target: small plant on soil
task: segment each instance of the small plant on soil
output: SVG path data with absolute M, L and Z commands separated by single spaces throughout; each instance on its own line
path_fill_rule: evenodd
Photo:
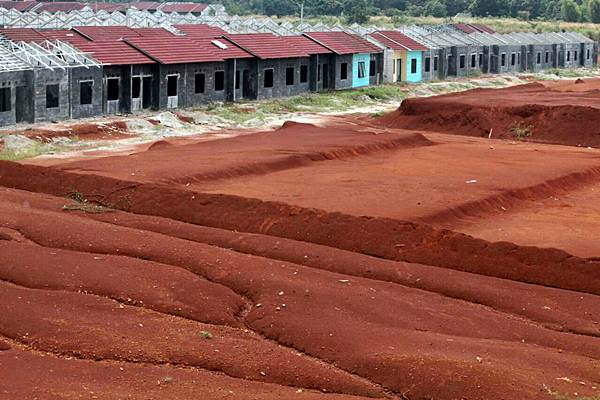
M 533 126 L 531 125 L 525 126 L 515 125 L 509 129 L 514 134 L 517 139 L 522 140 L 532 135 Z
M 208 331 L 201 331 L 201 336 L 205 339 L 212 339 L 213 337 L 213 335 Z

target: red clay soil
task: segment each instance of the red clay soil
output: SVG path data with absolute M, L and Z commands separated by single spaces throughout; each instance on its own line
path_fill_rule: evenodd
M 93 220 L 101 214 L 80 214 L 61 210 L 59 205 L 69 200 L 18 191 L 7 191 L 0 206 L 3 229 L 15 231 L 44 249 L 88 252 L 97 257 L 117 254 L 186 270 L 231 290 L 247 300 L 249 308 L 239 316 L 244 328 L 202 323 L 168 315 L 139 304 L 136 308 L 96 295 L 61 290 L 35 289 L 12 283 L 0 283 L 0 334 L 19 346 L 58 355 L 110 363 L 125 362 L 127 372 L 130 363 L 164 364 L 218 371 L 253 382 L 262 381 L 364 396 L 388 395 L 396 398 L 483 399 L 495 398 L 550 399 L 545 387 L 565 393 L 595 394 L 600 381 L 600 337 L 582 332 L 573 335 L 560 328 L 471 302 L 396 283 L 360 277 L 361 270 L 348 274 L 252 255 L 163 234 Z M 594 305 L 599 297 L 531 285 L 532 307 L 544 310 L 560 303 L 557 311 L 575 325 L 586 320 L 598 323 Z M 569 300 L 588 309 L 581 317 L 568 317 Z M 317 258 L 319 253 L 307 243 L 298 248 Z M 505 280 L 477 276 L 492 286 Z M 161 219 L 151 218 L 152 223 L 162 226 Z M 358 259 L 349 265 L 359 265 L 367 259 Z M 205 338 L 202 332 L 210 332 L 212 338 Z M 122 213 L 103 214 L 108 218 Z M 560 378 L 569 377 L 576 385 Z M 55 388 L 50 382 L 44 388 Z
M 472 157 L 479 152 L 482 162 L 470 170 L 448 156 L 430 158 L 432 165 L 424 174 L 439 175 L 440 169 L 449 171 L 441 180 L 421 180 L 419 193 L 431 197 L 457 193 L 453 210 L 461 210 L 459 205 L 482 201 L 464 215 L 474 216 L 507 193 L 525 203 L 524 199 L 539 199 L 563 187 L 566 192 L 594 185 L 598 158 L 593 150 L 526 144 L 497 150 L 480 140 L 460 138 L 477 150 L 452 145 L 420 134 L 364 126 L 358 119 L 321 128 L 305 124 L 287 124 L 281 130 L 198 144 L 155 143 L 150 150 L 128 157 L 112 157 L 47 168 L 0 161 L 0 376 L 10 378 L 7 384 L 0 384 L 0 398 L 387 398 L 406 400 L 554 399 L 553 392 L 570 396 L 600 395 L 600 261 L 577 257 L 559 249 L 527 247 L 507 242 L 493 243 L 424 223 L 425 215 L 443 217 L 443 207 L 433 208 L 412 222 L 379 216 L 363 216 L 220 193 L 201 193 L 202 186 L 213 190 L 235 184 L 242 193 L 278 175 L 291 177 L 279 190 L 293 192 L 294 185 L 324 193 L 323 176 L 333 170 L 332 191 L 346 184 L 367 186 L 383 200 L 419 186 L 406 184 L 409 173 L 400 167 L 390 174 L 385 164 L 395 157 L 394 165 L 436 151 Z M 363 203 L 364 194 L 338 191 L 339 204 L 360 203 L 367 211 L 383 208 L 378 203 Z M 466 186 L 462 171 L 478 171 L 481 186 Z M 367 180 L 368 176 L 405 177 L 385 186 Z M 453 175 L 460 184 L 453 187 L 442 182 Z M 480 172 L 495 156 L 494 167 Z M 350 172 L 334 175 L 345 166 Z
M 19 134 L 31 139 L 35 139 L 47 142 L 60 137 L 76 137 L 82 140 L 114 140 L 127 137 L 127 133 L 128 129 L 125 121 L 106 121 L 108 122 L 81 123 L 73 124 L 66 127 L 62 127 L 55 129 L 28 129 L 23 131 L 13 132 Z
M 453 94 L 426 98 L 406 99 L 397 111 L 373 120 L 374 126 L 412 129 L 481 137 L 488 137 L 491 131 L 492 138 L 515 139 L 519 132 L 525 140 L 548 143 L 581 146 L 600 147 L 600 90 L 596 81 L 577 84 L 577 90 L 564 86 L 555 88 L 538 83 L 534 83 L 502 89 L 479 89 Z
M 491 243 L 451 231 L 434 229 L 428 225 L 384 218 L 360 217 L 292 206 L 283 203 L 267 202 L 234 196 L 197 193 L 166 186 L 128 182 L 100 176 L 75 174 L 44 167 L 22 165 L 10 162 L 0 162 L 0 185 L 60 196 L 67 196 L 76 193 L 91 201 L 96 201 L 106 206 L 138 214 L 155 215 L 206 226 L 253 233 L 258 233 L 320 244 L 397 261 L 414 262 L 560 288 L 600 294 L 600 263 L 578 258 L 560 250 L 518 246 L 507 242 Z
M 316 127 L 312 125 L 292 123 L 277 130 L 225 139 L 180 146 L 161 141 L 157 146 L 152 145 L 147 151 L 125 156 L 117 156 L 61 164 L 60 169 L 84 173 L 101 174 L 121 179 L 151 182 L 186 183 L 253 175 L 260 175 L 333 159 L 351 159 L 360 155 L 373 154 L 407 148 L 426 146 L 433 144 L 422 135 L 410 132 L 385 133 L 383 130 L 356 125 L 346 124 L 339 126 Z

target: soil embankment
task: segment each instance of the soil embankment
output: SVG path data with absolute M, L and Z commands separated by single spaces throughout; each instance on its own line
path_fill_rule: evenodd
M 376 126 L 421 130 L 472 136 L 508 139 L 519 139 L 546 143 L 582 146 L 600 147 L 600 92 L 595 83 L 591 83 L 589 89 L 585 90 L 586 82 L 577 85 L 577 92 L 566 86 L 553 88 L 539 83 L 534 83 L 502 89 L 477 89 L 465 92 L 440 96 L 405 100 L 397 111 L 374 120 Z

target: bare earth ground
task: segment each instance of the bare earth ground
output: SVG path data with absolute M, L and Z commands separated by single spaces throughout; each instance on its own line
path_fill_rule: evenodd
M 0 398 L 168 398 L 313 399 L 360 398 L 429 399 L 551 399 L 558 393 L 574 398 L 600 395 L 600 265 L 597 248 L 599 234 L 600 149 L 539 143 L 544 141 L 572 143 L 572 133 L 555 131 L 551 138 L 536 130 L 524 140 L 503 140 L 407 129 L 401 110 L 385 117 L 343 116 L 317 126 L 290 122 L 277 130 L 212 141 L 160 141 L 135 154 L 52 162 L 52 167 L 0 161 L 0 377 Z M 560 86 L 515 88 L 502 91 L 501 100 L 527 92 L 529 103 L 552 96 L 593 98 L 596 82 Z M 497 106 L 496 112 L 506 123 L 509 113 Z M 546 119 L 556 111 L 546 107 Z

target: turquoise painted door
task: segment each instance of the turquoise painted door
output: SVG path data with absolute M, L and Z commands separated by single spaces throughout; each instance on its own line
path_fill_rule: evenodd
M 352 82 L 352 87 L 368 86 L 369 82 L 370 70 L 369 72 L 370 64 L 370 54 L 366 53 L 367 54 L 354 54 L 353 57 Z

